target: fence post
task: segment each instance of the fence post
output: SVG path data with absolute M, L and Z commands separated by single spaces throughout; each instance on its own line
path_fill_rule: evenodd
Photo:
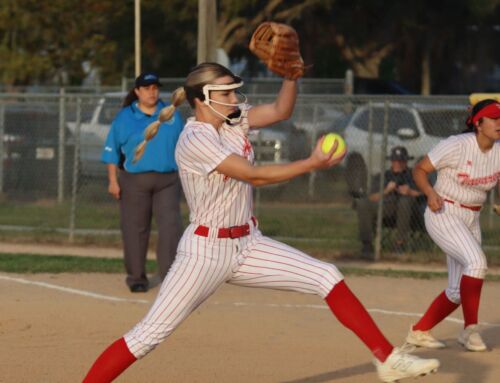
M 255 201 L 254 206 L 255 214 L 258 218 L 259 215 L 261 202 L 261 187 L 256 187 L 255 189 L 254 187 L 255 193 Z M 261 156 L 262 140 L 260 132 L 259 131 L 257 138 L 257 146 L 259 149 L 255 155 L 255 159 L 257 166 L 259 166 L 261 162 Z
M 351 69 L 347 69 L 345 75 L 344 90 L 344 94 L 347 95 L 352 95 L 354 90 L 354 85 L 353 72 Z
M 5 122 L 5 105 L 2 103 L 0 103 L 0 198 L 1 198 L 4 191 L 4 186 L 3 182 L 4 178 L 4 149 L 5 151 L 4 144 Z
M 367 186 L 366 193 L 370 195 L 372 188 L 372 184 L 373 154 L 373 104 L 370 100 L 368 104 L 369 110 L 368 133 L 368 146 L 367 169 Z
M 380 171 L 379 194 L 380 198 L 378 202 L 377 213 L 376 231 L 375 244 L 375 257 L 374 257 L 376 261 L 380 260 L 381 252 L 382 223 L 383 217 L 383 210 L 384 194 L 383 194 L 385 179 L 385 158 L 387 150 L 388 134 L 388 126 L 389 106 L 389 102 L 386 100 L 384 104 L 384 116 L 383 137 L 380 160 Z
M 80 154 L 80 149 L 81 115 L 82 100 L 78 96 L 76 106 L 76 117 L 74 145 L 74 157 L 73 166 L 72 183 L 71 204 L 70 211 L 69 234 L 69 242 L 72 243 L 74 242 L 74 238 L 76 215 L 76 205 L 78 186 Z
M 311 135 L 311 153 L 314 149 L 316 144 L 317 134 L 318 106 L 315 104 L 313 108 L 313 119 Z M 311 201 L 313 200 L 315 193 L 315 180 L 317 175 L 316 171 L 309 172 L 308 183 L 308 196 Z
M 490 191 L 489 196 L 489 206 L 490 208 L 488 210 L 488 227 L 491 231 L 493 229 L 494 219 L 493 204 L 494 206 L 495 200 L 495 196 L 497 188 L 498 187 L 495 187 Z
M 66 123 L 65 119 L 65 89 L 61 87 L 60 91 L 59 104 L 59 121 L 58 144 L 58 177 L 57 200 L 60 205 L 64 199 L 64 178 L 65 150 L 65 127 Z
M 127 78 L 124 76 L 122 76 L 121 81 L 121 91 L 125 93 L 126 91 L 127 93 L 127 86 L 128 88 L 127 82 Z

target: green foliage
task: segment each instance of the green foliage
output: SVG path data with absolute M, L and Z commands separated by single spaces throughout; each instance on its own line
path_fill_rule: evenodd
M 22 0 L 4 1 L 4 6 L 0 10 L 0 30 L 3 37 L 0 43 L 0 64 L 1 82 L 8 84 L 27 84 L 57 78 L 59 83 L 79 83 L 83 76 L 82 63 L 86 61 L 98 67 L 105 65 L 109 60 L 115 48 L 115 43 L 106 39 L 105 33 L 108 17 L 115 9 L 115 2 L 111 0 L 54 0 L 50 1 Z
M 0 271 L 14 273 L 109 273 L 124 273 L 123 259 L 117 259 L 81 257 L 67 256 L 46 256 L 30 254 L 0 254 Z M 156 271 L 156 262 L 148 260 L 146 266 L 147 272 L 152 273 Z

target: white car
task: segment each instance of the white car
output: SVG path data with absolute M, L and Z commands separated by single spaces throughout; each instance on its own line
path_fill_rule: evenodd
M 92 177 L 104 177 L 108 174 L 106 167 L 101 161 L 102 150 L 112 122 L 121 108 L 125 93 L 113 93 L 104 95 L 94 106 L 89 119 L 83 121 L 80 125 L 80 175 Z M 291 121 L 284 121 L 269 127 L 252 131 L 249 138 L 253 146 L 258 163 L 285 163 L 305 156 L 304 151 L 308 149 L 304 142 L 304 134 L 296 129 Z M 184 119 L 190 116 L 190 107 L 186 104 L 179 109 Z M 76 122 L 68 122 L 67 126 L 74 135 L 76 133 Z M 170 94 L 160 94 L 162 100 L 170 100 Z
M 107 171 L 106 167 L 101 161 L 101 156 L 103 147 L 112 122 L 119 110 L 121 110 L 124 94 L 112 94 L 106 95 L 100 99 L 95 106 L 88 120 L 83 119 L 80 125 L 80 173 L 85 176 L 107 176 Z M 70 131 L 75 135 L 76 133 L 76 122 L 68 122 L 67 125 Z
M 409 155 L 413 157 L 408 166 L 412 166 L 442 140 L 451 135 L 460 133 L 466 128 L 465 123 L 468 113 L 465 101 L 463 105 L 437 104 L 410 104 L 392 103 L 388 105 L 387 128 L 387 146 L 385 152 L 382 152 L 383 145 L 385 114 L 385 103 L 371 103 L 371 134 L 370 130 L 370 108 L 368 104 L 360 107 L 355 111 L 344 132 L 344 136 L 349 152 L 348 158 L 358 157 L 358 161 L 362 161 L 369 173 L 373 175 L 381 172 L 381 156 L 386 157 L 393 146 L 403 146 L 407 148 Z

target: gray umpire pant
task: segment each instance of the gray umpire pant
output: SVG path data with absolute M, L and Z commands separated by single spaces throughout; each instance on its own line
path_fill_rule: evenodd
M 167 273 L 175 257 L 178 243 L 183 232 L 180 208 L 180 195 L 181 191 L 180 180 L 177 172 L 165 173 L 150 172 L 146 173 L 129 173 L 122 170 L 119 175 L 119 183 L 121 191 L 120 206 L 120 219 L 124 253 L 124 259 L 127 275 L 126 282 L 129 287 L 137 283 L 148 283 L 145 267 L 151 228 L 152 217 L 154 216 L 158 231 L 157 255 L 158 273 L 162 280 Z
M 397 240 L 406 241 L 411 231 L 412 219 L 415 219 L 418 212 L 418 206 L 416 198 L 408 196 L 401 196 L 397 197 L 389 197 L 384 200 L 383 207 L 383 219 L 393 221 L 397 232 Z M 356 200 L 356 208 L 358 216 L 358 221 L 359 235 L 360 239 L 363 244 L 372 244 L 374 230 L 378 207 L 378 203 L 370 201 L 366 198 Z

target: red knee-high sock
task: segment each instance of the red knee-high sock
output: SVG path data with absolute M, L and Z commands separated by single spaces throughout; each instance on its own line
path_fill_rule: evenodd
M 459 305 L 449 300 L 444 291 L 440 295 L 439 294 L 429 307 L 421 319 L 413 326 L 413 330 L 426 331 L 430 330 L 444 319 L 454 311 Z
M 375 357 L 383 363 L 393 350 L 393 347 L 381 332 L 365 308 L 354 294 L 353 294 L 344 281 L 337 283 L 325 299 L 332 312 L 343 325 L 355 333 L 365 344 L 372 352 Z
M 124 339 L 120 338 L 107 348 L 97 359 L 84 379 L 82 383 L 107 383 L 111 382 L 133 363 L 138 359 L 129 351 L 129 350 Z
M 476 278 L 465 275 L 463 275 L 461 279 L 460 286 L 460 294 L 462 303 L 462 307 L 464 319 L 464 327 L 467 327 L 469 325 L 478 323 L 478 314 L 481 292 L 482 287 L 483 283 L 483 279 Z

